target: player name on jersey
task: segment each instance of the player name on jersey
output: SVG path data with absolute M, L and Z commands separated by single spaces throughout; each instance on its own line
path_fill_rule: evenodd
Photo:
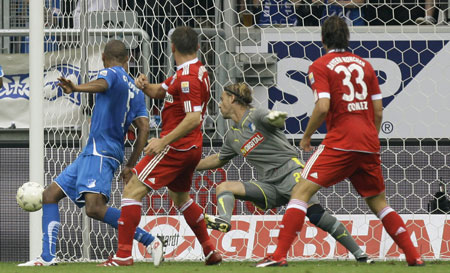
M 341 63 L 356 63 L 363 67 L 365 66 L 365 62 L 363 61 L 359 58 L 352 56 L 348 56 L 344 57 L 336 57 L 331 60 L 327 65 L 327 69 L 328 68 L 331 70 L 333 70 L 335 66 L 336 66 Z
M 347 108 L 349 112 L 361 110 L 368 110 L 368 102 L 366 101 L 360 101 L 362 102 L 357 102 L 349 103 L 347 106 Z

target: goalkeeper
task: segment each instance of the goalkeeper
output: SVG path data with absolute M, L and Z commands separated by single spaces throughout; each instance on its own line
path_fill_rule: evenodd
M 225 181 L 217 186 L 216 191 L 219 216 L 204 215 L 208 227 L 223 232 L 228 232 L 231 228 L 231 218 L 236 198 L 242 200 L 250 201 L 263 210 L 270 209 L 288 204 L 292 190 L 299 180 L 304 164 L 297 158 L 298 154 L 296 150 L 288 141 L 282 129 L 288 113 L 283 112 L 252 108 L 251 104 L 252 98 L 251 89 L 244 83 L 237 83 L 225 87 L 222 93 L 219 107 L 224 119 L 230 119 L 235 122 L 226 135 L 224 143 L 219 154 L 210 155 L 199 162 L 195 170 L 199 171 L 218 168 L 223 166 L 230 160 L 238 155 L 244 156 L 255 168 L 259 176 L 259 181 L 242 182 L 238 181 Z M 356 243 L 344 225 L 337 219 L 324 210 L 315 194 L 310 200 L 308 204 L 307 216 L 313 224 L 330 234 L 353 254 L 358 262 L 369 263 L 373 262 Z

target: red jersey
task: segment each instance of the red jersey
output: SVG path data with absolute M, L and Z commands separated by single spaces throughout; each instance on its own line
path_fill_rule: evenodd
M 162 128 L 161 137 L 165 136 L 178 126 L 185 117 L 188 112 L 201 112 L 201 118 L 203 119 L 210 96 L 210 82 L 207 70 L 201 62 L 196 58 L 177 67 L 177 72 L 161 84 L 166 91 L 164 106 L 162 110 Z M 189 149 L 195 146 L 201 148 L 202 146 L 202 123 L 182 138 L 170 144 L 171 147 L 180 150 L 184 150 Z
M 349 151 L 355 151 L 375 153 L 379 153 L 380 145 L 377 132 L 374 121 L 373 100 L 383 99 L 382 97 L 377 78 L 373 69 L 369 62 L 354 54 L 341 50 L 331 50 L 329 53 L 316 60 L 310 67 L 308 76 L 314 95 L 316 101 L 320 98 L 330 98 L 330 108 L 326 118 L 327 134 L 322 144 L 331 148 Z

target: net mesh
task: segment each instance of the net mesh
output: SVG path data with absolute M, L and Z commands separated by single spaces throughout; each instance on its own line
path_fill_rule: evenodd
M 447 45 L 449 39 L 447 22 L 448 2 L 433 1 L 434 5 L 414 1 L 358 1 L 329 4 L 325 1 L 243 1 L 92 1 L 77 14 L 77 1 L 47 0 L 45 12 L 46 24 L 45 115 L 46 136 L 45 151 L 45 184 L 51 183 L 63 169 L 75 160 L 88 137 L 90 115 L 95 104 L 94 97 L 77 94 L 65 97 L 56 85 L 58 76 L 65 76 L 79 83 L 93 79 L 101 67 L 101 52 L 105 42 L 110 38 L 122 39 L 130 50 L 130 75 L 147 74 L 152 83 L 161 82 L 174 72 L 168 35 L 170 30 L 180 25 L 188 25 L 196 29 L 200 36 L 200 60 L 206 64 L 211 80 L 211 96 L 204 124 L 204 156 L 217 153 L 229 127 L 220 115 L 218 105 L 222 87 L 230 82 L 244 81 L 255 89 L 255 106 L 287 111 L 289 115 L 285 131 L 293 144 L 298 144 L 312 110 L 313 97 L 306 84 L 306 75 L 309 64 L 321 55 L 320 24 L 326 16 L 335 13 L 346 17 L 352 36 L 351 50 L 370 60 L 377 72 L 384 96 L 385 118 L 382 128 L 382 159 L 388 202 L 396 211 L 407 216 L 409 227 L 415 230 L 415 243 L 428 258 L 449 258 L 449 219 L 446 215 L 433 222 L 428 217 L 428 204 L 441 183 L 450 180 L 448 126 L 447 115 L 450 96 L 439 87 L 449 85 L 449 77 L 431 77 L 438 71 L 448 71 L 449 49 Z M 234 213 L 234 231 L 224 235 L 214 231 L 211 235 L 220 251 L 233 260 L 257 259 L 274 250 L 278 221 L 285 210 L 281 207 L 264 213 L 249 203 L 237 201 Z M 85 220 L 83 212 L 66 199 L 60 203 L 61 225 L 57 247 L 57 257 L 65 261 L 106 259 L 117 247 L 117 231 L 95 220 Z M 28 248 L 22 237 L 27 233 L 27 214 L 12 206 L 15 189 L 26 180 L 28 148 L 1 148 L 0 181 L 13 181 L 2 194 L 1 218 L 1 260 L 27 260 Z M 339 216 L 366 251 L 377 258 L 400 256 L 385 236 L 381 237 L 381 225 L 370 213 L 364 202 L 347 181 L 320 191 L 319 196 L 322 205 Z M 143 200 L 143 227 L 168 239 L 167 259 L 202 259 L 201 247 L 192 238 L 192 233 L 169 199 L 166 188 L 153 192 Z M 192 185 L 191 196 L 210 214 L 216 214 L 215 186 L 226 179 L 246 181 L 258 179 L 257 175 L 243 157 L 237 157 L 222 169 L 195 174 Z M 330 237 L 308 224 L 290 254 L 290 258 L 348 257 L 348 253 L 333 243 Z M 25 1 L 9 0 L 7 29 L 28 28 L 28 9 Z M 28 54 L 27 37 L 5 37 L 2 42 L 9 53 Z M 150 113 L 151 136 L 158 136 L 162 101 L 147 100 Z M 109 205 L 119 208 L 123 184 L 118 178 L 119 169 L 115 176 Z M 138 258 L 150 258 L 137 244 L 133 254 Z M 130 132 L 125 155 L 130 155 L 133 144 Z M 7 89 L 15 80 L 6 73 Z M 299 152 L 300 158 L 307 160 L 311 154 Z M 80 31 L 69 30 L 80 22 Z M 316 138 L 324 137 L 323 127 Z M 11 245 L 5 238 L 16 238 Z M 24 247 L 16 248 L 17 242 L 22 242 Z

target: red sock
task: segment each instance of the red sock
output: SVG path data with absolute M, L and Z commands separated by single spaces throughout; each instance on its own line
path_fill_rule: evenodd
M 402 219 L 391 207 L 385 207 L 378 215 L 388 233 L 398 246 L 402 249 L 405 254 L 408 264 L 414 264 L 417 258 L 421 258 L 419 254 L 412 242 L 410 236 Z
M 307 203 L 296 199 L 291 199 L 288 205 L 285 213 L 283 217 L 278 239 L 277 247 L 273 255 L 274 260 L 279 260 L 287 257 L 287 254 L 294 240 L 297 236 L 298 232 L 300 232 L 302 228 L 306 214 L 307 208 Z
M 212 251 L 216 249 L 211 241 L 207 231 L 206 224 L 204 220 L 203 209 L 198 206 L 198 204 L 194 203 L 192 199 L 191 199 L 181 207 L 180 210 L 183 214 L 186 221 L 196 236 L 202 246 L 205 257 Z
M 115 256 L 123 258 L 130 257 L 132 254 L 132 248 L 134 235 L 141 218 L 141 211 L 142 203 L 131 199 L 122 199 L 121 215 L 118 221 L 118 250 Z

